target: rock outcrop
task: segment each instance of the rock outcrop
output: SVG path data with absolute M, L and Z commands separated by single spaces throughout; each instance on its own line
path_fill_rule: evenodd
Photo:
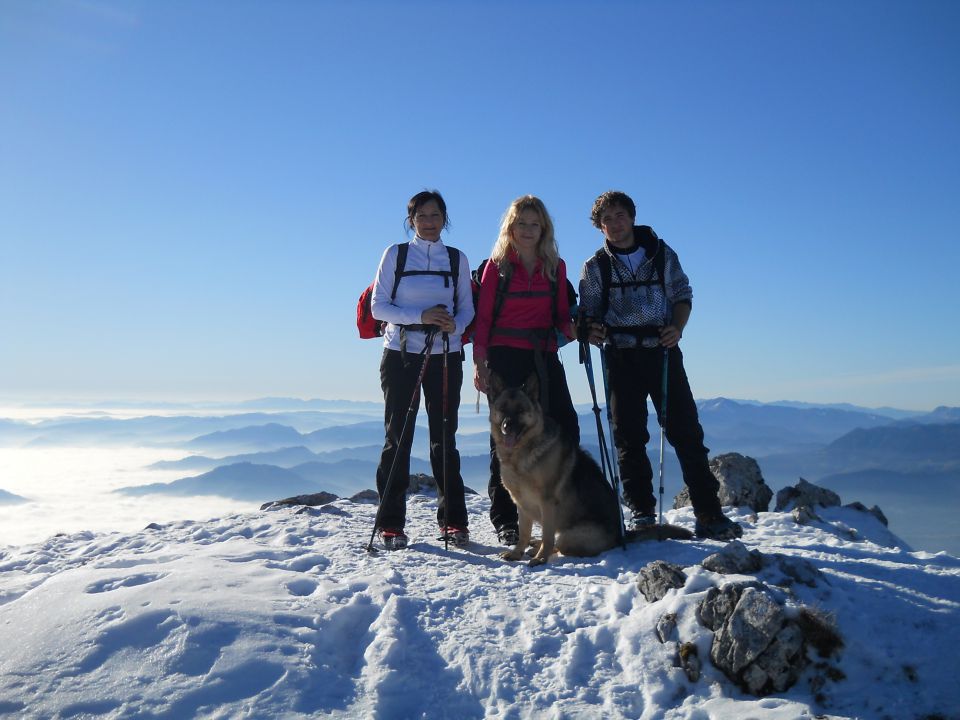
M 801 477 L 796 486 L 783 488 L 777 493 L 775 511 L 781 512 L 804 507 L 812 509 L 817 506 L 828 507 L 835 507 L 841 504 L 840 497 L 833 491 L 810 483 Z
M 340 498 L 337 495 L 323 491 L 322 492 L 294 496 L 266 503 L 259 508 L 262 510 L 283 506 L 303 506 L 314 507 L 328 504 Z
M 794 593 L 789 589 L 795 582 L 813 586 L 825 581 L 819 569 L 803 558 L 778 554 L 766 555 L 736 540 L 703 560 L 702 567 L 720 575 L 761 575 L 711 587 L 696 607 L 696 621 L 713 633 L 709 655 L 711 663 L 745 692 L 758 696 L 785 691 L 795 684 L 811 661 L 810 651 L 828 659 L 844 645 L 830 618 L 809 608 L 789 603 Z M 703 674 L 696 644 L 683 638 L 676 611 L 659 616 L 655 630 L 658 642 L 675 644 L 674 666 L 682 669 L 692 683 Z M 640 591 L 650 603 L 660 601 L 672 589 L 684 587 L 689 573 L 679 566 L 655 560 L 641 570 L 637 582 Z
M 758 463 L 752 458 L 736 453 L 726 453 L 710 459 L 710 470 L 719 482 L 718 494 L 721 505 L 727 505 L 751 508 L 755 512 L 766 512 L 769 508 L 769 504 L 773 496 L 773 492 L 763 479 Z M 673 508 L 677 509 L 691 505 L 688 491 L 685 486 L 675 498 Z

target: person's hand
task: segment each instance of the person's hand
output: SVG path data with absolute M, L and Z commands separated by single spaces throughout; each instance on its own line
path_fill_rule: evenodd
M 480 362 L 474 365 L 474 385 L 477 390 L 486 394 L 489 376 L 489 371 L 484 362 Z
M 443 332 L 450 333 L 454 331 L 456 327 L 454 318 L 447 310 L 445 306 L 439 304 L 423 311 L 421 315 L 421 323 L 427 325 L 436 325 Z
M 601 346 L 606 337 L 607 329 L 605 325 L 592 319 L 587 321 L 588 338 L 588 342 L 599 347 Z
M 677 346 L 682 336 L 682 333 L 680 329 L 673 325 L 666 325 L 660 332 L 660 345 L 667 348 L 672 348 Z

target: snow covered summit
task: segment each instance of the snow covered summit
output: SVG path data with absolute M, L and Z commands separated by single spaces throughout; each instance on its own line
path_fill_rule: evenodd
M 557 557 L 540 569 L 503 562 L 486 515 L 486 498 L 467 496 L 474 542 L 466 549 L 445 549 L 435 538 L 436 498 L 419 494 L 408 501 L 409 550 L 371 555 L 365 551 L 376 506 L 340 500 L 317 509 L 277 508 L 204 522 L 180 522 L 127 535 L 80 533 L 0 552 L 0 717 L 35 718 L 341 717 L 346 718 L 783 718 L 953 718 L 960 707 L 956 660 L 960 637 L 960 560 L 949 555 L 910 552 L 871 515 L 848 508 L 823 509 L 819 521 L 800 527 L 788 513 L 732 514 L 745 526 L 744 546 L 760 553 L 808 560 L 820 573 L 815 582 L 786 584 L 781 589 L 787 600 L 832 617 L 844 645 L 829 662 L 814 657 L 792 689 L 760 698 L 746 694 L 708 659 L 714 633 L 697 621 L 697 609 L 711 588 L 770 577 L 719 574 L 703 567 L 703 560 L 725 546 L 715 541 L 642 542 L 589 559 Z M 684 567 L 683 585 L 650 603 L 637 587 L 639 571 L 656 559 Z M 676 615 L 675 639 L 697 649 L 703 665 L 696 681 L 676 663 L 678 641 L 660 642 L 656 625 L 666 615 Z M 693 526 L 687 509 L 667 512 L 670 522 Z

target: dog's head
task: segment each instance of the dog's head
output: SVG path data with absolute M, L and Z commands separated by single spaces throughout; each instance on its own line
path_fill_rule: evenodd
M 488 387 L 490 406 L 491 433 L 497 446 L 511 449 L 521 443 L 532 432 L 539 433 L 543 425 L 543 416 L 539 401 L 539 382 L 536 373 L 532 373 L 521 387 L 507 387 L 497 373 L 491 372 Z

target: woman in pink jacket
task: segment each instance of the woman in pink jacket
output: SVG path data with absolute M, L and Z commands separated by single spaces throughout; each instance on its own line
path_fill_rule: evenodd
M 496 372 L 507 386 L 520 386 L 533 371 L 538 374 L 543 409 L 572 438 L 579 443 L 579 425 L 558 353 L 558 332 L 569 339 L 574 337 L 570 313 L 565 263 L 559 256 L 552 222 L 542 200 L 527 194 L 515 200 L 504 215 L 498 237 L 482 276 L 476 318 L 474 341 L 475 387 L 486 394 L 490 370 Z M 501 482 L 498 459 L 491 448 L 491 474 L 488 490 L 491 501 L 490 517 L 501 543 L 511 546 L 518 541 L 517 509 Z

